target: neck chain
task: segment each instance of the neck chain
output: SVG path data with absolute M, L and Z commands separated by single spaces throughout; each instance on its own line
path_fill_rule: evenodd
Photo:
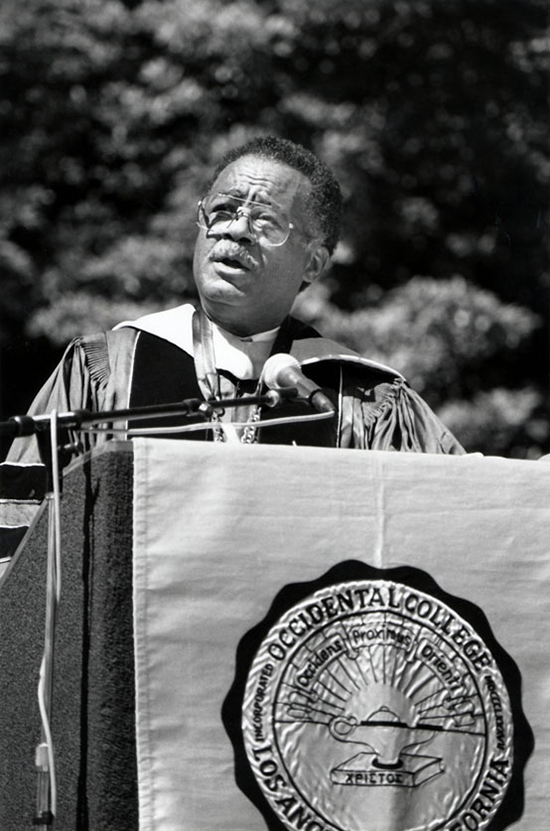
M 206 401 L 217 398 L 234 397 L 236 392 L 233 384 L 217 372 L 215 358 L 212 323 L 200 307 L 194 313 L 192 322 L 193 332 L 194 358 L 198 383 L 201 393 Z M 251 444 L 257 442 L 257 435 L 258 431 L 256 425 L 261 416 L 261 409 L 258 405 L 238 407 L 234 414 L 239 413 L 239 419 L 245 420 L 246 424 L 240 436 L 241 443 Z M 216 425 L 213 430 L 214 440 L 223 442 L 227 440 L 222 424 L 225 411 L 215 410 L 211 419 Z M 259 379 L 254 394 L 259 395 L 262 384 Z

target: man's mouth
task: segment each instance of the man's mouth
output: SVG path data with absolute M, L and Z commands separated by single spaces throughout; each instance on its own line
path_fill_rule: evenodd
M 221 258 L 215 258 L 215 262 L 220 263 L 226 267 L 237 270 L 248 270 L 247 266 L 245 266 L 240 260 L 229 258 L 223 257 Z
M 230 270 L 247 271 L 252 270 L 255 264 L 254 260 L 250 253 L 239 246 L 235 246 L 230 244 L 225 243 L 218 246 L 211 252 L 210 259 L 214 262 L 221 265 Z

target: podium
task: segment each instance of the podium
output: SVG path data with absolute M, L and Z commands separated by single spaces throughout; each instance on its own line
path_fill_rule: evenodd
M 254 445 L 247 446 L 146 439 L 112 444 L 73 465 L 65 477 L 62 504 L 62 593 L 55 652 L 53 723 L 58 789 L 57 831 L 257 831 L 302 828 L 312 831 L 407 831 L 420 825 L 452 831 L 477 828 L 541 831 L 546 827 L 550 732 L 547 716 L 550 696 L 550 464 L 492 458 L 439 456 Z M 31 828 L 35 801 L 34 753 L 41 731 L 35 692 L 43 645 L 47 530 L 44 518 L 12 567 L 0 591 L 1 660 L 0 665 L 0 829 L 10 831 Z

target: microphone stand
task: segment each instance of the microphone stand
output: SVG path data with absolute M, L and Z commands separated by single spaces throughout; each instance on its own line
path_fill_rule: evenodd
M 51 727 L 54 669 L 55 634 L 61 589 L 60 503 L 62 479 L 59 461 L 59 450 L 57 440 L 57 414 L 55 410 L 49 417 L 49 433 L 44 430 L 36 434 L 41 458 L 47 472 L 46 500 L 48 508 L 48 529 L 46 595 L 44 650 L 40 670 L 38 693 L 38 699 L 41 721 L 41 738 L 35 752 L 35 765 L 37 774 L 36 797 L 36 812 L 32 822 L 34 826 L 52 826 L 54 821 L 57 808 L 57 794 L 56 775 Z

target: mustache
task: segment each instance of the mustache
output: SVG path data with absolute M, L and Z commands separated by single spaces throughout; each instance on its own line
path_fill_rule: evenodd
M 215 261 L 232 260 L 236 261 L 242 266 L 249 269 L 253 269 L 258 266 L 258 262 L 254 256 L 241 244 L 228 240 L 220 240 L 215 245 L 210 253 L 209 258 Z

